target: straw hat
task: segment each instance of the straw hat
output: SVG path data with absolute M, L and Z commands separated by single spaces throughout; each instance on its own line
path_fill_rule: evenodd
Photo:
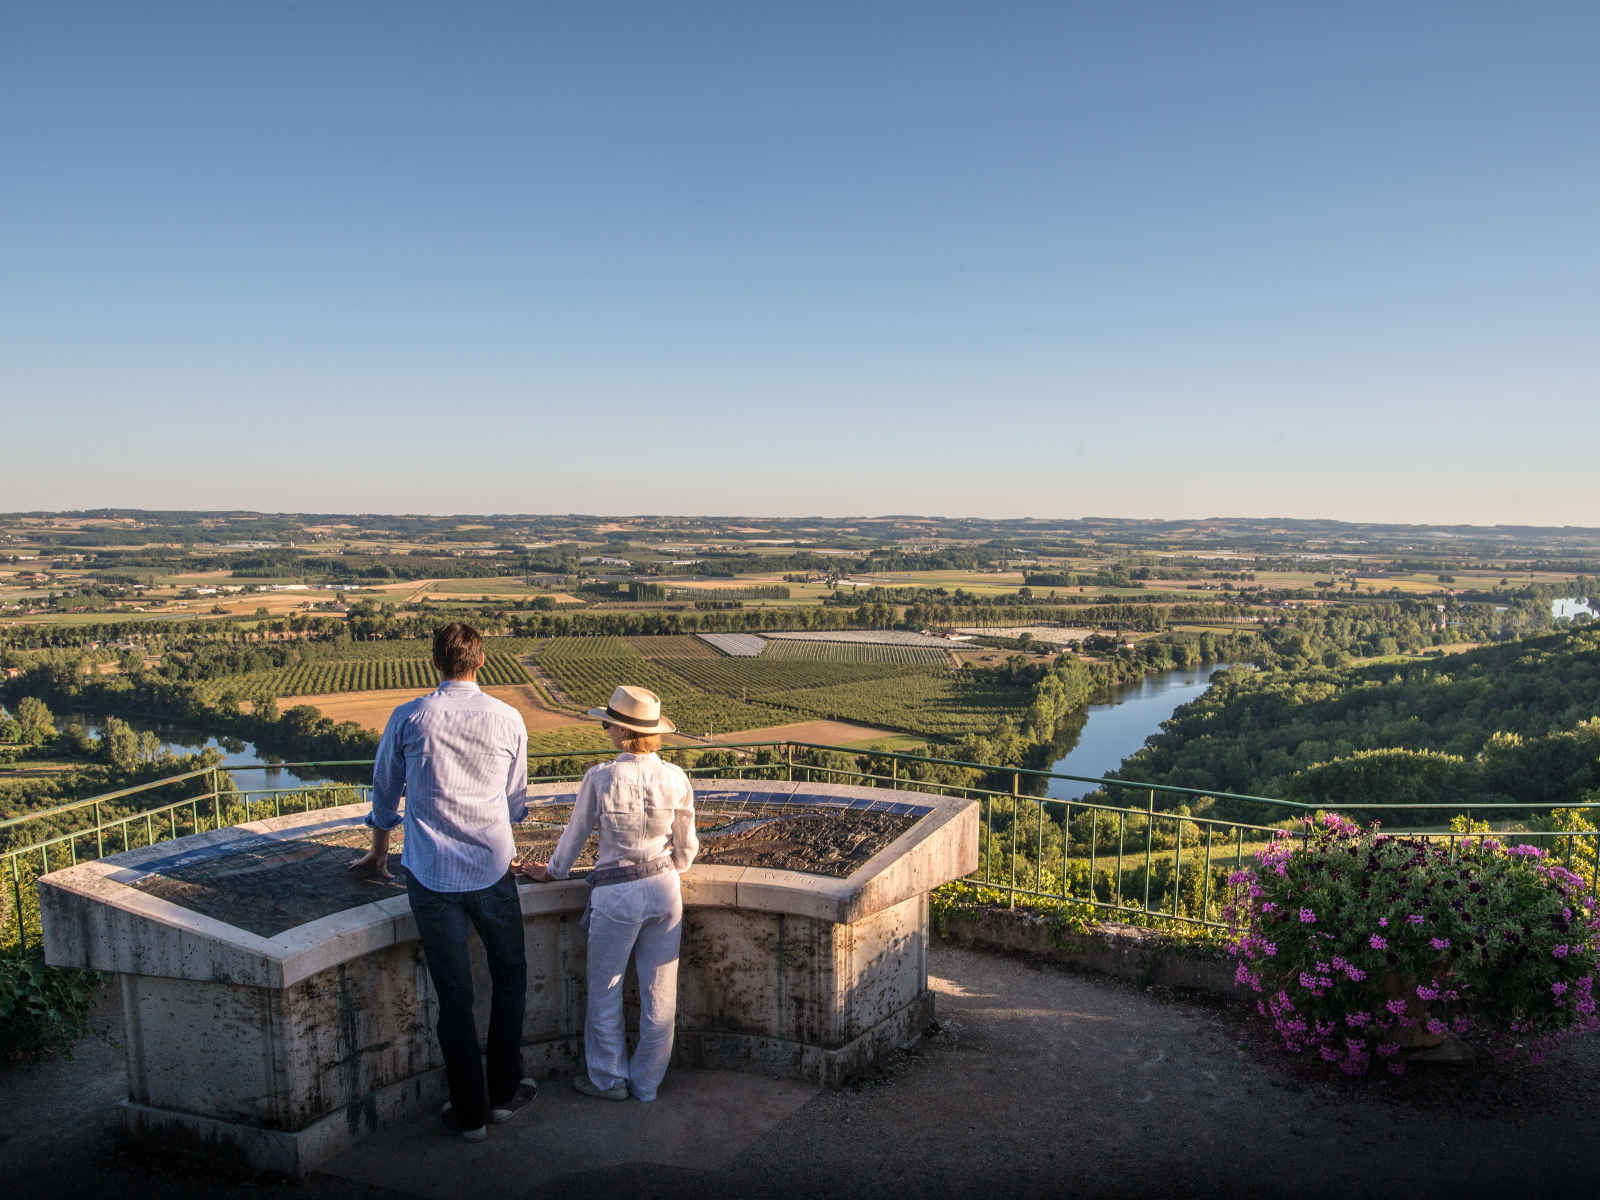
M 671 733 L 676 731 L 676 725 L 660 715 L 660 699 L 656 694 L 644 688 L 628 685 L 618 685 L 605 708 L 589 708 L 587 715 L 606 723 L 616 725 L 641 734 Z

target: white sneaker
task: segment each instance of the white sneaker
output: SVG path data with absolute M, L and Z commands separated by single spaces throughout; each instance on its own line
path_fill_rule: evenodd
M 594 1084 L 587 1074 L 578 1074 L 573 1077 L 573 1085 L 576 1091 L 588 1096 L 613 1101 L 625 1101 L 630 1097 L 626 1083 L 618 1083 L 609 1088 L 602 1088 Z

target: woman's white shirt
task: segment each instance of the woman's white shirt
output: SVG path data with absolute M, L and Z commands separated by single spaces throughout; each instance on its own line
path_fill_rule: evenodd
M 596 867 L 640 865 L 669 851 L 678 872 L 686 871 L 700 848 L 695 830 L 692 788 L 685 771 L 662 760 L 654 753 L 639 755 L 623 752 L 612 762 L 591 767 L 583 779 L 572 815 L 548 863 L 551 878 L 566 878 L 592 830 L 599 829 Z

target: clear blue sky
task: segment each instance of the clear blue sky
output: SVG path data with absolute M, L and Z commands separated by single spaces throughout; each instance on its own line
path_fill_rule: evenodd
M 1600 7 L 1592 3 L 1159 4 L 329 3 L 63 3 L 0 9 L 0 509 L 124 506 L 360 511 L 554 511 L 1324 517 L 1386 520 L 1600 524 L 1594 484 L 1600 438 Z

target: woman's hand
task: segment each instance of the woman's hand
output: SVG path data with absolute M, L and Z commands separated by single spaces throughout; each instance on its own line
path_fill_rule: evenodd
M 514 870 L 537 882 L 549 882 L 550 878 L 547 868 L 547 863 L 541 862 L 529 861 L 525 862 L 513 862 L 512 866 Z

